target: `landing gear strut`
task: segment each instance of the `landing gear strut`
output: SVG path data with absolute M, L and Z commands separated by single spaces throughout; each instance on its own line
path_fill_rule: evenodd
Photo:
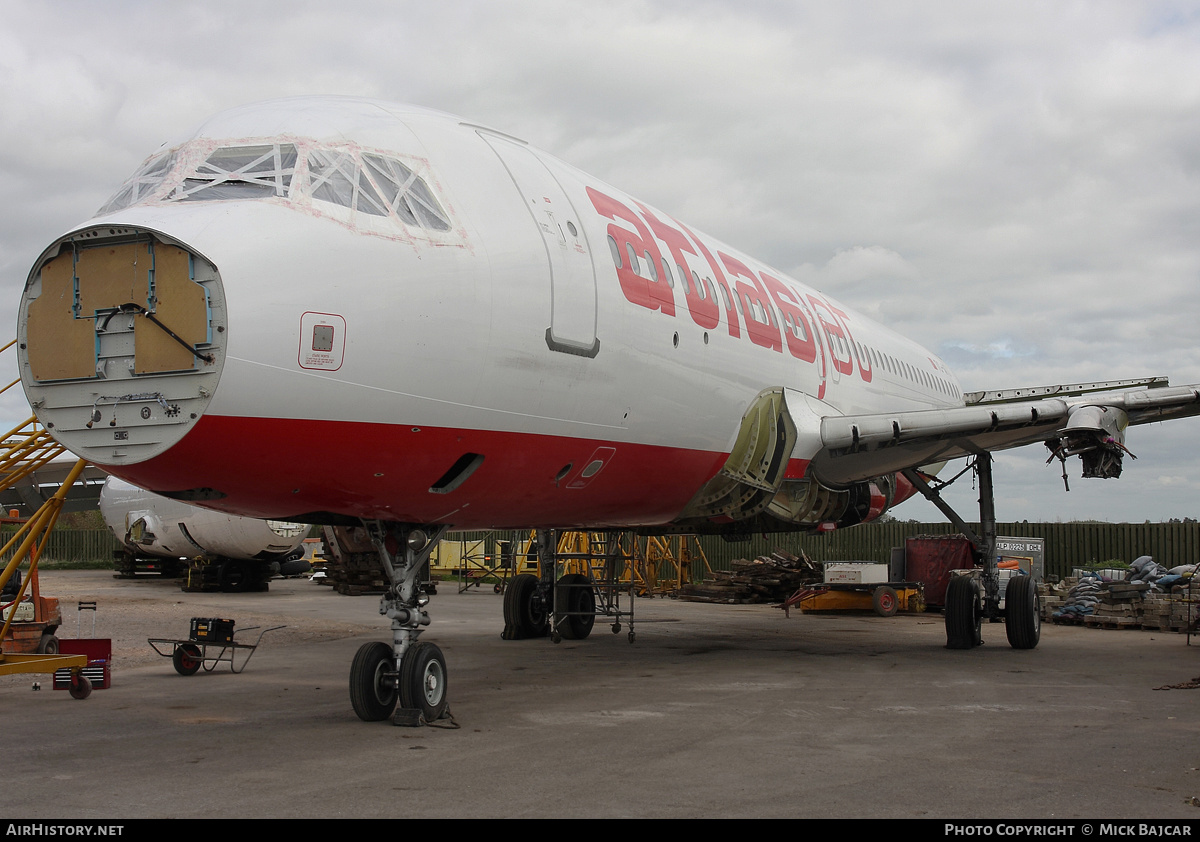
M 942 511 L 975 546 L 975 554 L 982 562 L 982 571 L 977 575 L 961 575 L 952 579 L 946 593 L 945 618 L 948 649 L 970 649 L 983 643 L 981 629 L 984 617 L 995 622 L 1001 615 L 996 549 L 996 522 L 990 454 L 982 453 L 972 463 L 979 480 L 980 536 L 976 534 L 925 480 L 923 476 L 910 469 L 902 472 L 914 487 Z M 1036 584 L 1032 576 L 1018 576 L 1009 580 L 1006 590 L 1004 615 L 1008 640 L 1012 648 L 1029 649 L 1036 647 L 1040 639 L 1040 607 Z
M 417 585 L 419 574 L 446 527 L 436 527 L 429 533 L 413 525 L 364 521 L 364 526 L 379 553 L 382 566 L 392 585 L 381 598 L 380 613 L 392 621 L 393 644 L 371 642 L 360 647 L 351 666 L 349 685 L 351 701 L 357 716 L 365 721 L 378 721 L 392 717 L 394 724 L 413 725 L 427 724 L 448 717 L 447 666 L 441 650 L 433 643 L 416 641 L 431 619 L 425 608 L 429 598 L 419 595 Z

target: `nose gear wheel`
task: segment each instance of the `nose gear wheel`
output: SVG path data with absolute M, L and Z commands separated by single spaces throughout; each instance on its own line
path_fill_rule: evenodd
M 445 660 L 439 647 L 430 642 L 419 642 L 406 652 L 401 665 L 400 676 L 400 703 L 403 708 L 420 710 L 422 719 L 426 722 L 432 722 L 442 717 L 447 708 L 447 672 Z
M 387 644 L 380 642 L 365 643 L 360 647 L 351 666 L 349 687 L 352 705 L 359 718 L 365 721 L 382 721 L 391 715 L 397 700 L 396 675 L 392 650 Z

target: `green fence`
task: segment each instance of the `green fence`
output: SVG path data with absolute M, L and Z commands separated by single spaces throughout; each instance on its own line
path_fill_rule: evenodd
M 1046 575 L 1065 576 L 1076 566 L 1115 560 L 1127 563 L 1141 555 L 1150 555 L 1166 567 L 1200 561 L 1200 523 L 1119 524 L 1101 523 L 1001 523 L 996 526 L 999 535 L 1045 539 Z M 754 537 L 746 542 L 727 542 L 717 537 L 701 537 L 700 542 L 713 570 L 729 570 L 733 559 L 766 555 L 777 547 L 796 553 L 801 549 L 816 561 L 855 560 L 888 562 L 891 548 L 902 545 L 907 537 L 954 533 L 951 524 L 894 522 L 858 526 L 817 535 L 785 533 Z M 56 529 L 51 535 L 42 558 L 57 561 L 109 561 L 119 545 L 107 529 Z M 470 533 L 475 537 L 523 538 L 527 533 Z M 0 528 L 0 544 L 12 535 L 12 527 Z
M 113 561 L 113 551 L 121 548 L 109 530 L 105 529 L 54 529 L 50 535 L 48 542 L 41 555 L 42 561 L 74 562 L 95 561 Z M 15 527 L 6 526 L 0 529 L 0 546 L 8 542 L 15 531 Z
M 1166 567 L 1200 561 L 1200 523 L 1117 524 L 1106 523 L 998 523 L 996 532 L 1003 536 L 1045 539 L 1045 569 L 1047 576 L 1069 576 L 1073 567 L 1111 561 L 1130 562 L 1140 555 L 1150 555 Z M 698 540 L 713 570 L 731 570 L 732 560 L 767 555 L 776 547 L 798 554 L 801 549 L 816 561 L 854 560 L 888 562 L 892 547 L 902 546 L 907 538 L 922 535 L 945 535 L 957 532 L 951 524 L 944 522 L 924 523 L 891 522 L 868 524 L 821 534 L 785 533 L 753 536 L 749 541 L 728 542 L 718 537 L 704 536 Z M 500 538 L 513 539 L 519 544 L 528 537 L 528 531 L 520 532 L 486 532 L 453 534 L 454 538 L 469 536 L 481 540 Z M 695 562 L 693 578 L 701 578 L 704 573 L 701 563 Z M 488 544 L 489 551 L 495 552 L 494 544 Z
M 998 535 L 1045 539 L 1045 567 L 1047 576 L 1064 576 L 1077 566 L 1116 560 L 1127 563 L 1142 555 L 1150 555 L 1166 567 L 1200 561 L 1200 523 L 1118 524 L 1102 523 L 998 523 Z M 818 535 L 786 534 L 755 536 L 750 541 L 730 543 L 719 538 L 703 537 L 701 543 L 714 570 L 729 570 L 732 560 L 769 554 L 776 546 L 794 553 L 801 549 L 816 561 L 853 560 L 888 562 L 891 547 L 901 546 L 907 538 L 915 536 L 953 534 L 956 530 L 949 523 L 919 523 L 893 522 L 863 525 Z

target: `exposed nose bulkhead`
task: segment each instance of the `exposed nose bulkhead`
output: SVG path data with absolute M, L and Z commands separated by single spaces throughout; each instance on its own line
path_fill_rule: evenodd
M 19 367 L 25 392 L 40 422 L 60 442 L 76 454 L 101 466 L 132 465 L 157 456 L 182 439 L 204 413 L 216 388 L 225 358 L 226 326 L 225 298 L 216 265 L 167 236 L 141 228 L 108 224 L 83 227 L 56 241 L 35 263 L 22 296 L 18 324 Z

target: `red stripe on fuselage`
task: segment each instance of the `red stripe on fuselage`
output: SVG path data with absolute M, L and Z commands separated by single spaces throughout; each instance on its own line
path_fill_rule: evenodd
M 184 439 L 162 455 L 142 463 L 108 468 L 113 474 L 158 493 L 210 488 L 227 496 L 203 504 L 236 514 L 280 519 L 312 512 L 331 512 L 352 517 L 423 523 L 448 523 L 460 528 L 581 527 L 656 525 L 670 522 L 725 462 L 727 454 L 670 447 L 520 433 L 353 422 L 235 417 L 204 415 Z M 446 495 L 429 492 L 464 453 L 483 454 L 484 462 L 463 484 Z M 579 472 L 600 446 L 616 451 L 583 487 L 565 481 Z
M 901 473 L 896 473 L 896 489 L 893 496 L 893 500 L 890 509 L 911 497 L 916 493 L 916 489 L 908 479 Z

